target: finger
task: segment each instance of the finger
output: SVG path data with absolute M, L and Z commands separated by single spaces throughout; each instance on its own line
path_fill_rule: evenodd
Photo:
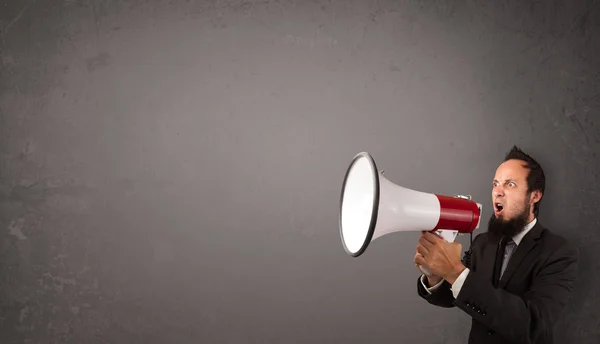
M 421 255 L 417 255 L 414 260 L 415 264 L 420 265 L 426 267 L 427 267 L 427 262 L 423 256 Z
M 437 233 L 432 231 L 429 231 L 423 234 L 424 238 L 432 242 L 436 242 L 442 239 Z
M 427 248 L 422 245 L 418 245 L 417 248 L 417 253 L 423 256 L 426 256 L 430 252 Z
M 416 254 L 415 255 L 413 261 L 415 264 L 419 264 L 417 262 L 417 258 L 420 257 L 422 257 L 422 255 L 418 253 Z
M 435 233 L 431 232 L 426 232 L 428 233 L 424 233 L 423 237 L 424 239 L 432 244 L 436 244 L 442 241 L 443 241 L 443 239 Z
M 431 241 L 427 239 L 426 235 L 424 235 L 419 238 L 420 247 L 421 245 L 429 251 L 431 251 L 434 245 Z
M 438 236 L 439 238 L 439 235 L 435 232 L 430 230 L 428 231 L 421 231 L 421 237 L 427 237 L 431 235 Z

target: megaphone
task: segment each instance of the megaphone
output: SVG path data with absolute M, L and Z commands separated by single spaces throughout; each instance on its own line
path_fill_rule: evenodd
M 344 177 L 340 200 L 339 227 L 341 239 L 346 253 L 353 257 L 361 256 L 373 240 L 390 233 L 408 231 L 433 231 L 447 241 L 453 242 L 458 234 L 471 233 L 479 227 L 481 217 L 482 205 L 471 200 L 470 196 L 459 195 L 449 196 L 423 192 L 396 185 L 384 176 L 384 171 L 378 169 L 373 157 L 367 152 L 360 152 L 352 159 Z M 422 267 L 423 272 L 430 274 Z

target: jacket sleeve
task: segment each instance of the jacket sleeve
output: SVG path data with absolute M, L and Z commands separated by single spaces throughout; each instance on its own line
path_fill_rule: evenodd
M 450 308 L 455 307 L 454 302 L 455 300 L 450 287 L 450 284 L 445 280 L 441 282 L 441 285 L 434 290 L 432 290 L 430 294 L 424 287 L 421 281 L 421 276 L 417 280 L 417 287 L 418 295 L 425 299 L 429 303 L 433 305 L 446 308 Z
M 508 340 L 515 343 L 529 344 L 537 342 L 543 338 L 551 338 L 554 325 L 564 308 L 575 283 L 578 257 L 578 251 L 571 245 L 566 243 L 553 252 L 544 265 L 533 278 L 531 288 L 522 296 L 518 296 L 501 289 L 496 289 L 489 280 L 477 271 L 470 271 L 454 304 L 472 317 Z

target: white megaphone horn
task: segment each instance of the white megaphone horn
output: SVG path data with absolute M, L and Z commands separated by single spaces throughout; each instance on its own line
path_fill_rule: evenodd
M 379 171 L 371 155 L 367 152 L 361 152 L 354 157 L 346 172 L 343 182 L 340 203 L 339 226 L 341 238 L 345 251 L 353 257 L 357 257 L 364 253 L 371 241 L 389 233 L 403 231 L 433 231 L 449 242 L 454 241 L 458 233 L 471 233 L 479 227 L 482 205 L 471 200 L 470 196 L 455 195 L 454 197 L 412 190 L 395 184 L 385 177 L 383 170 Z M 420 267 L 426 275 L 430 274 L 424 267 Z

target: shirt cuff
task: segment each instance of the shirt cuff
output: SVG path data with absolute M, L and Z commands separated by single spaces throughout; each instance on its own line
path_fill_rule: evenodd
M 455 281 L 453 285 L 451 287 L 452 293 L 455 299 L 457 298 L 459 294 L 463 284 L 466 278 L 470 271 L 468 268 L 465 268 Z
M 425 281 L 426 276 L 424 275 L 422 275 L 420 280 L 424 288 L 428 293 L 428 294 L 432 294 L 432 292 L 440 286 L 444 281 L 443 279 L 435 285 L 431 287 L 427 287 L 427 285 Z

